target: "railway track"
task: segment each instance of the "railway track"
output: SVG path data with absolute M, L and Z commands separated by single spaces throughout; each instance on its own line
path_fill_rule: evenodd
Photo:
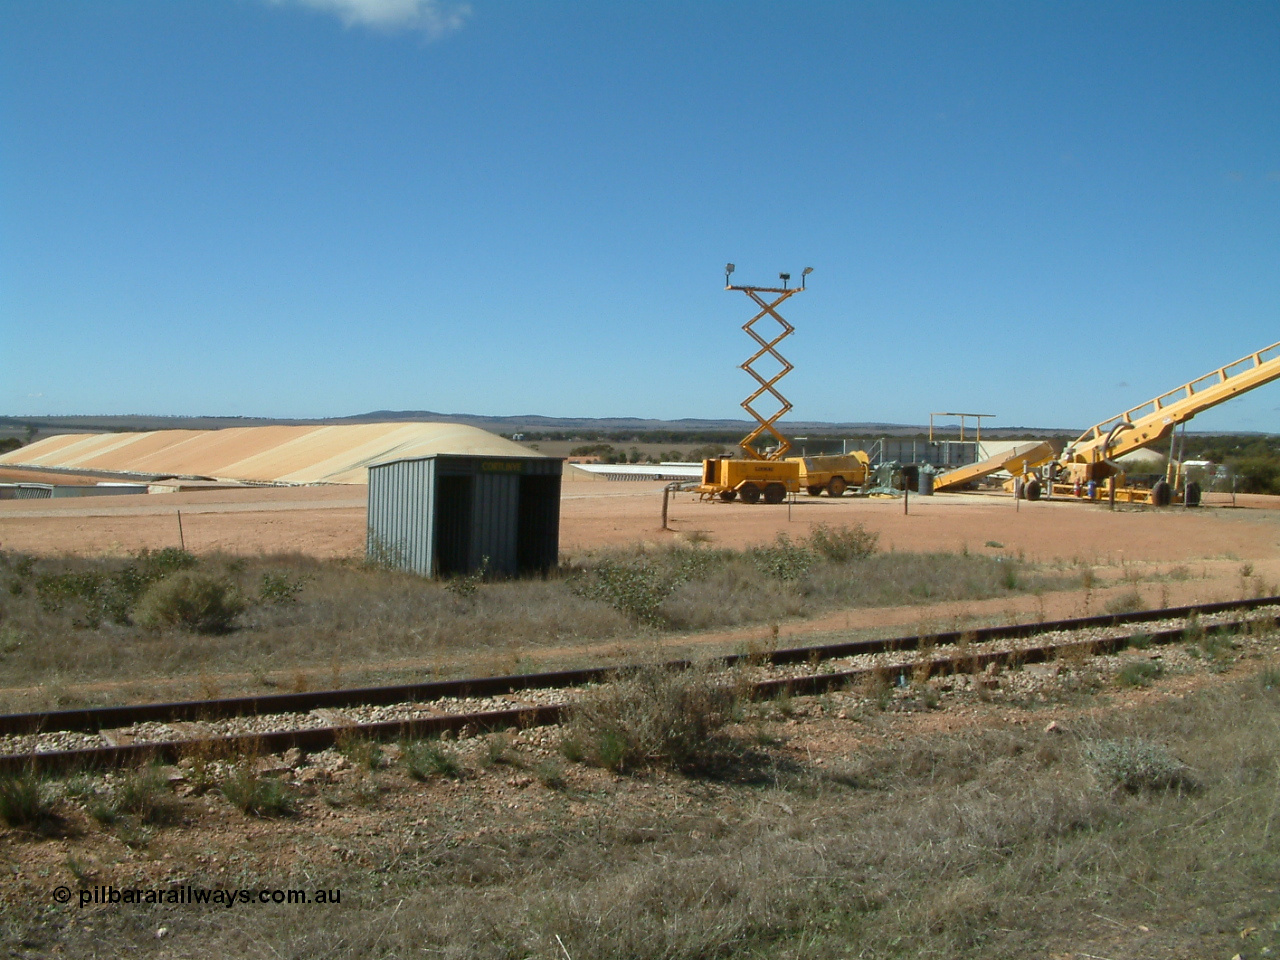
M 345 737 L 393 739 L 554 724 L 561 719 L 576 690 L 606 681 L 629 668 L 610 667 L 497 677 L 487 677 L 392 686 L 0 715 L 0 773 L 31 769 L 47 771 L 127 765 L 154 759 L 172 763 L 201 744 L 227 757 L 246 753 L 277 753 L 296 748 L 308 753 L 327 749 Z M 1190 624 L 1206 635 L 1280 626 L 1280 596 L 1129 613 L 811 646 L 715 658 L 716 664 L 750 667 L 757 676 L 750 686 L 756 698 L 809 694 L 853 685 L 873 675 L 896 684 L 915 676 L 981 672 L 991 664 L 1035 664 L 1063 656 L 1110 653 L 1125 648 L 1140 634 L 1156 646 L 1185 639 Z M 669 668 L 689 667 L 690 661 L 672 661 Z

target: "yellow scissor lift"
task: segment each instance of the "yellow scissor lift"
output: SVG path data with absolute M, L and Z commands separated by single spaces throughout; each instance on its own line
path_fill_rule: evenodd
M 813 268 L 806 268 L 802 274 L 802 286 L 788 289 L 789 274 L 779 274 L 784 286 L 777 288 L 729 285 L 729 279 L 735 265 L 726 266 L 726 289 L 743 292 L 761 308 L 742 328 L 760 347 L 741 367 L 756 380 L 759 387 L 740 404 L 757 422 L 757 427 L 739 443 L 747 459 L 721 457 L 703 461 L 702 482 L 696 489 L 701 499 L 729 501 L 780 503 L 800 489 L 800 464 L 783 458 L 792 446 L 776 427 L 777 420 L 792 409 L 792 405 L 775 386 L 794 366 L 776 350 L 778 344 L 795 330 L 777 311 L 778 305 L 805 289 L 805 280 Z M 770 416 L 762 416 L 753 405 L 767 393 L 777 401 L 780 408 Z M 766 316 L 771 317 L 782 329 L 768 341 L 754 327 Z M 766 356 L 776 361 L 782 368 L 770 378 L 765 377 L 752 366 Z M 760 452 L 754 444 L 767 434 L 776 444 L 766 453 Z M 774 298 L 768 301 L 760 294 L 769 294 Z

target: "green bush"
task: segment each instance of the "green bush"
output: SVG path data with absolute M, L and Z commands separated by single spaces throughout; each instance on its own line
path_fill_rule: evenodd
M 401 761 L 406 773 L 415 780 L 423 781 L 435 776 L 455 779 L 461 777 L 464 771 L 463 765 L 456 754 L 435 741 L 411 741 L 403 745 Z
M 295 812 L 296 804 L 294 793 L 287 785 L 274 778 L 260 774 L 253 769 L 251 762 L 247 761 L 236 766 L 228 777 L 220 784 L 219 789 L 225 799 L 244 813 L 259 817 L 282 817 L 291 815 Z
M 844 563 L 869 557 L 877 551 L 879 534 L 868 530 L 859 522 L 850 527 L 845 525 L 834 528 L 821 524 L 815 525 L 805 543 L 809 550 L 825 560 L 836 563 Z
M 1120 686 L 1129 687 L 1145 687 L 1161 675 L 1162 669 L 1159 663 L 1145 660 L 1131 662 L 1123 666 L 1117 674 L 1117 682 Z
M 655 626 L 662 626 L 663 620 L 658 608 L 676 586 L 675 579 L 667 575 L 655 564 L 645 558 L 629 561 L 604 559 L 589 572 L 574 580 L 570 588 L 584 598 L 602 601 L 632 619 Z
M 33 772 L 25 772 L 17 775 L 0 776 L 0 821 L 11 827 L 38 827 L 53 819 L 53 802 L 42 779 Z
M 93 817 L 103 823 L 114 823 L 126 817 L 135 818 L 139 823 L 159 824 L 171 822 L 178 818 L 181 809 L 179 801 L 174 797 L 162 772 L 157 767 L 144 767 L 130 772 L 117 782 L 106 797 L 95 798 L 90 804 L 89 811 Z
M 283 605 L 296 603 L 300 592 L 306 581 L 306 577 L 291 578 L 286 574 L 278 574 L 270 572 L 264 572 L 261 578 L 259 590 L 259 597 L 261 602 L 270 604 Z
M 753 548 L 750 552 L 751 560 L 759 570 L 770 577 L 787 582 L 799 580 L 807 574 L 815 559 L 815 554 L 803 545 L 794 543 L 784 534 L 779 534 L 772 545 Z
M 1280 493 L 1280 459 L 1274 456 L 1260 455 L 1230 460 L 1228 462 L 1239 482 L 1238 489 L 1245 493 L 1274 494 Z
M 229 630 L 235 617 L 244 609 L 245 604 L 231 583 L 224 579 L 193 571 L 183 570 L 152 584 L 143 594 L 134 610 L 134 618 L 139 625 L 149 628 L 176 627 L 202 633 L 220 633 Z
M 79 626 L 95 629 L 105 621 L 121 625 L 129 624 L 131 610 L 148 587 L 172 573 L 192 567 L 198 562 L 193 555 L 177 548 L 166 548 L 155 553 L 144 549 L 123 567 L 114 571 L 91 570 L 39 575 L 35 580 L 36 593 L 41 607 L 46 613 L 54 613 L 71 603 L 80 604 L 81 615 L 75 622 Z
M 135 557 L 136 568 L 141 578 L 149 583 L 179 571 L 193 568 L 199 562 L 194 555 L 180 548 L 168 547 L 157 551 L 151 551 L 144 548 Z
M 665 550 L 613 553 L 591 563 L 569 581 L 569 590 L 581 597 L 602 602 L 635 621 L 657 627 L 668 626 L 668 618 L 659 608 L 680 586 L 704 579 L 734 561 L 735 552 L 676 546 Z

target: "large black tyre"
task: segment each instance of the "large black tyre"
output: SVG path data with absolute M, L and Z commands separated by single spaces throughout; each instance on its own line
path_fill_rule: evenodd
M 780 483 L 771 483 L 765 486 L 763 497 L 766 503 L 771 504 L 777 504 L 781 503 L 785 500 L 787 491 L 785 486 Z
M 1150 499 L 1153 506 L 1161 507 L 1165 507 L 1170 505 L 1172 498 L 1172 491 L 1170 486 L 1165 479 L 1161 479 L 1152 486 L 1150 494 Z
M 1029 501 L 1037 501 L 1041 498 L 1042 488 L 1040 481 L 1036 478 L 1032 478 L 1023 484 L 1023 491 L 1025 498 Z
M 740 487 L 738 491 L 741 501 L 750 504 L 756 503 L 760 498 L 761 490 L 756 484 L 748 483 Z
M 1199 506 L 1201 502 L 1201 488 L 1198 482 L 1192 481 L 1186 484 L 1184 495 L 1184 503 L 1188 506 Z
M 720 491 L 719 498 L 724 502 L 731 502 L 736 499 L 737 495 L 736 491 L 732 489 L 727 489 Z
M 847 489 L 847 484 L 843 477 L 832 477 L 826 488 L 828 496 L 835 498 L 841 497 Z
M 826 489 L 821 485 L 808 485 L 806 489 L 808 496 L 818 496 Z

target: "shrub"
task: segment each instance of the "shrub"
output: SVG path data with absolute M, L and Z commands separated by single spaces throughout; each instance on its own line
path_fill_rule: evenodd
M 570 711 L 565 729 L 564 752 L 567 757 L 621 772 L 660 762 L 676 767 L 689 767 L 709 749 L 713 736 L 732 718 L 739 695 L 730 677 L 693 669 L 682 671 L 648 666 L 586 694 Z
M 384 760 L 382 746 L 374 740 L 349 728 L 340 731 L 337 736 L 335 745 L 338 751 L 357 768 L 376 770 L 383 766 Z
M 73 621 L 75 625 L 95 629 L 105 620 L 122 625 L 129 623 L 128 610 L 136 594 L 131 593 L 129 577 L 118 574 L 112 576 L 95 571 L 40 575 L 35 581 L 36 594 L 42 610 L 47 613 L 56 613 L 69 604 L 79 604 L 80 616 Z
M 142 579 L 147 582 L 153 582 L 178 571 L 195 567 L 199 561 L 194 555 L 180 548 L 169 547 L 156 551 L 142 550 L 135 556 L 135 568 Z
M 25 772 L 21 774 L 0 777 L 0 821 L 11 827 L 38 827 L 53 819 L 53 802 L 42 779 L 33 772 Z
M 789 582 L 801 579 L 807 574 L 815 559 L 815 554 L 803 545 L 794 543 L 784 534 L 780 534 L 772 545 L 753 548 L 750 552 L 751 560 L 760 571 L 773 578 Z
M 415 780 L 423 781 L 435 776 L 457 779 L 463 775 L 463 765 L 455 753 L 434 741 L 412 741 L 404 744 L 401 761 L 406 773 Z
M 202 633 L 221 633 L 229 630 L 235 617 L 244 609 L 244 601 L 229 581 L 197 572 L 183 570 L 151 585 L 140 598 L 134 612 L 134 618 L 140 625 L 153 629 L 164 627 L 177 627 Z
M 875 553 L 878 548 L 879 534 L 866 530 L 862 524 L 858 523 L 851 527 L 843 525 L 834 529 L 824 524 L 819 524 L 814 527 L 805 542 L 808 549 L 821 558 L 836 563 L 844 563 L 865 558 Z
M 546 787 L 553 790 L 562 790 L 566 788 L 567 782 L 563 770 L 560 765 L 553 760 L 547 759 L 535 764 L 533 771 L 538 780 Z
M 1013 591 L 1019 589 L 1019 566 L 1014 560 L 1002 561 L 1000 573 L 1000 582 L 1002 587 L 1007 590 Z M 999 562 L 1003 558 L 996 558 Z
M 192 567 L 198 562 L 194 556 L 175 547 L 155 552 L 143 550 L 129 563 L 113 572 L 94 570 L 40 575 L 35 582 L 37 596 L 43 610 L 49 613 L 56 612 L 69 603 L 82 604 L 82 616 L 76 621 L 77 625 L 96 629 L 104 620 L 124 626 L 130 622 L 130 611 L 147 588 L 169 574 Z
M 520 764 L 518 754 L 514 751 L 512 739 L 507 731 L 492 733 L 484 739 L 484 750 L 482 761 L 485 766 L 507 765 L 516 766 Z
M 307 578 L 303 577 L 291 578 L 286 574 L 279 574 L 267 572 L 262 574 L 259 591 L 260 602 L 280 605 L 284 605 L 296 603 L 300 592 Z
M 478 569 L 468 574 L 451 577 L 445 583 L 445 589 L 459 599 L 465 602 L 472 602 L 478 593 L 481 585 L 488 574 L 489 556 L 484 556 Z
M 602 601 L 627 616 L 640 622 L 659 627 L 664 623 L 658 608 L 676 586 L 674 578 L 668 576 L 651 561 L 643 557 L 629 562 L 607 559 L 603 560 L 588 573 L 574 580 L 570 588 L 581 597 Z
M 1189 768 L 1170 754 L 1163 745 L 1139 738 L 1088 741 L 1084 746 L 1085 759 L 1099 781 L 1105 785 L 1135 793 L 1145 790 L 1190 789 L 1196 785 Z
M 1140 660 L 1128 663 L 1121 668 L 1117 675 L 1117 682 L 1120 686 L 1129 687 L 1144 687 L 1161 675 L 1162 671 L 1160 664 L 1153 661 Z
M 1250 493 L 1273 494 L 1280 492 L 1280 459 L 1264 455 L 1229 459 L 1228 464 L 1239 481 L 1240 492 Z
M 1136 612 L 1143 609 L 1144 603 L 1141 593 L 1134 588 L 1111 597 L 1106 604 L 1105 609 L 1108 614 L 1121 615 Z
M 90 803 L 89 812 L 94 818 L 104 823 L 113 823 L 125 817 L 132 817 L 142 823 L 158 824 L 171 822 L 179 816 L 180 803 L 172 794 L 162 772 L 154 766 L 140 768 L 127 774 L 119 781 L 105 798 L 96 798 Z
M 296 807 L 294 793 L 287 785 L 272 777 L 262 775 L 255 771 L 249 761 L 236 766 L 231 773 L 220 785 L 220 792 L 233 805 L 246 814 L 261 817 L 281 817 L 293 814 Z

